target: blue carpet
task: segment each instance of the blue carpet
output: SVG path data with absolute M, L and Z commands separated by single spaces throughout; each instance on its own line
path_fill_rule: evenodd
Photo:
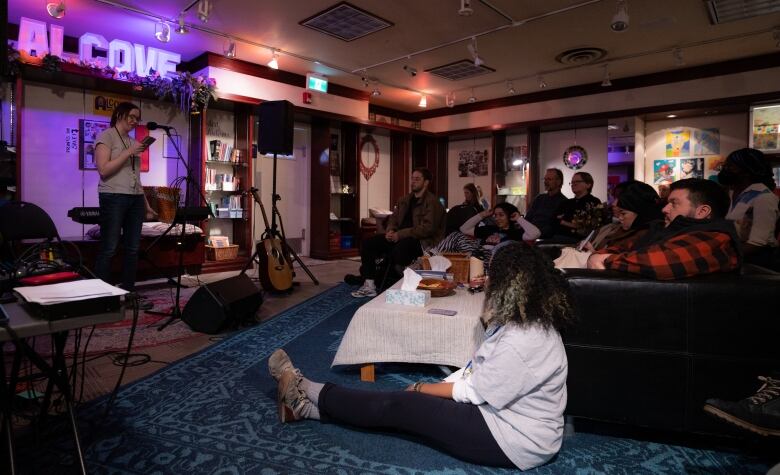
M 347 474 L 499 474 L 517 471 L 491 469 L 467 464 L 404 436 L 353 430 L 331 424 L 309 421 L 283 425 L 278 422 L 275 400 L 275 383 L 267 372 L 267 358 L 276 347 L 285 347 L 295 363 L 309 379 L 346 384 L 353 387 L 396 389 L 420 379 L 436 379 L 439 375 L 435 369 L 424 365 L 380 365 L 375 384 L 359 382 L 359 368 L 329 368 L 349 319 L 364 301 L 351 298 L 348 293 L 353 289 L 342 284 L 291 309 L 264 324 L 241 331 L 203 351 L 122 389 L 108 420 L 100 420 L 103 410 L 102 400 L 82 408 L 80 413 L 90 473 L 104 474 L 305 474 L 322 473 Z M 528 473 L 541 474 L 590 474 L 765 473 L 768 466 L 744 455 L 591 434 L 581 433 L 566 438 L 561 453 L 550 463 Z M 63 451 L 71 440 L 63 436 L 60 450 L 38 458 L 38 466 L 44 465 L 51 469 L 41 473 L 59 472 L 70 455 Z

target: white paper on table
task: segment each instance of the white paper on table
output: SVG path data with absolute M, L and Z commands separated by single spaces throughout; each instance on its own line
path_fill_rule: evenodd
M 99 279 L 88 279 L 47 285 L 24 287 L 20 287 L 13 289 L 18 293 L 29 303 L 35 303 L 46 305 L 75 301 L 84 300 L 101 297 L 120 296 L 128 293 L 127 291 L 109 284 Z
M 413 291 L 417 289 L 419 283 L 423 278 L 413 270 L 406 268 L 403 275 L 403 281 L 401 286 L 401 290 L 409 291 Z

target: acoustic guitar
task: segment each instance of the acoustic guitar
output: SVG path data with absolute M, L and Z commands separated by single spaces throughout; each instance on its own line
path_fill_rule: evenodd
M 257 253 L 260 260 L 260 264 L 258 272 L 261 283 L 265 290 L 281 292 L 289 290 L 292 286 L 293 282 L 293 273 L 292 268 L 283 251 L 283 246 L 281 240 L 274 237 L 273 231 L 270 227 L 263 204 L 258 195 L 258 190 L 255 188 L 251 188 L 251 193 L 255 201 L 260 207 L 263 219 L 266 229 L 262 236 L 261 242 L 257 244 Z

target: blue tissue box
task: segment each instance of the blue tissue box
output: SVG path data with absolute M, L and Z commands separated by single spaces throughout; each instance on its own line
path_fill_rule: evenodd
M 421 290 L 407 291 L 399 289 L 388 289 L 386 292 L 386 303 L 413 306 L 418 306 L 423 307 L 428 304 L 431 297 L 431 294 L 429 290 Z

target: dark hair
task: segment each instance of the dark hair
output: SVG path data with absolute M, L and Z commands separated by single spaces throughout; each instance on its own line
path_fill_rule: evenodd
M 621 194 L 630 186 L 635 183 L 640 183 L 636 180 L 626 180 L 628 181 L 621 182 L 614 186 L 611 193 L 615 201 L 619 200 Z
M 466 204 L 474 205 L 478 205 L 481 209 L 481 205 L 479 205 L 479 194 L 474 183 L 467 183 L 462 189 L 467 190 L 472 194 L 472 200 Z
M 594 182 L 592 175 L 587 172 L 583 172 L 582 171 L 574 173 L 574 176 L 579 175 L 586 184 L 589 185 L 588 192 L 592 192 L 592 190 Z
M 497 204 L 496 204 L 494 208 L 499 208 L 503 210 L 507 216 L 507 217 L 511 217 L 512 213 L 519 212 L 518 208 L 514 205 L 510 203 L 506 202 L 502 202 Z
M 559 270 L 555 269 L 551 260 L 543 253 L 525 243 L 512 241 L 497 247 L 493 255 L 488 273 L 488 281 L 485 298 L 485 311 L 488 321 L 499 324 L 512 322 L 521 326 L 535 323 L 547 328 L 560 329 L 574 321 L 572 299 L 567 281 Z
M 677 190 L 687 190 L 689 194 L 688 198 L 694 206 L 707 205 L 711 207 L 711 217 L 720 218 L 724 218 L 728 211 L 730 203 L 729 197 L 725 190 L 719 185 L 713 181 L 697 178 L 690 178 L 673 182 L 670 186 L 670 192 Z
M 423 167 L 419 167 L 414 169 L 413 172 L 418 172 L 422 175 L 424 180 L 428 181 L 431 183 L 433 182 L 433 178 L 431 173 L 428 169 Z
M 751 183 L 762 183 L 772 190 L 776 187 L 771 168 L 763 153 L 759 150 L 751 148 L 743 148 L 730 153 L 726 160 L 732 163 L 740 169 L 747 173 Z
M 118 121 L 127 117 L 132 110 L 137 109 L 140 111 L 140 107 L 133 103 L 125 101 L 117 105 L 114 109 L 110 122 L 110 126 L 115 127 Z
M 632 224 L 631 229 L 638 229 L 646 227 L 649 222 L 663 218 L 660 206 L 660 197 L 653 187 L 645 183 L 637 181 L 629 181 L 621 193 L 617 203 L 620 208 L 636 213 L 637 217 Z
M 563 173 L 560 169 L 556 168 L 549 168 L 545 171 L 549 172 L 550 171 L 554 172 L 556 176 L 561 183 L 563 183 L 564 178 Z

